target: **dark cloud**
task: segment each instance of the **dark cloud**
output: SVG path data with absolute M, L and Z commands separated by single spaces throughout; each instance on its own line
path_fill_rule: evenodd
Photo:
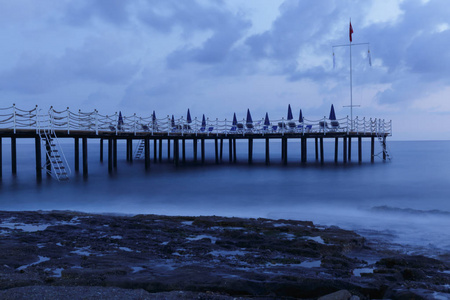
M 72 25 L 85 25 L 96 19 L 104 21 L 114 25 L 123 25 L 129 21 L 129 7 L 132 3 L 131 1 L 115 0 L 78 0 L 78 1 L 69 1 L 64 14 L 64 20 Z

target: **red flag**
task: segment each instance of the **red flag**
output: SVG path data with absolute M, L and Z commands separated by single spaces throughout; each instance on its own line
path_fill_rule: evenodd
M 349 37 L 351 43 L 352 41 L 352 39 L 353 29 L 350 21 L 349 30 Z

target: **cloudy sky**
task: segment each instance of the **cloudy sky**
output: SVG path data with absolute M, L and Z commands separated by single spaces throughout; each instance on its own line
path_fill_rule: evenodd
M 177 117 L 184 115 L 189 107 L 193 116 L 201 117 L 204 112 L 209 118 L 230 119 L 234 111 L 241 119 L 249 107 L 254 119 L 262 118 L 267 110 L 271 119 L 285 117 L 289 103 L 297 116 L 300 107 L 306 119 L 318 119 L 328 114 L 331 103 L 335 105 L 338 118 L 349 115 L 350 90 L 349 85 L 349 47 L 335 48 L 335 69 L 333 65 L 332 45 L 349 44 L 349 18 L 354 29 L 353 43 L 370 43 L 372 66 L 369 66 L 367 45 L 353 46 L 353 103 L 362 106 L 354 109 L 354 116 L 393 119 L 394 139 L 450 139 L 450 52 L 446 45 L 450 43 L 450 7 L 447 0 L 320 0 L 101 0 L 0 0 L 0 36 L 2 40 L 0 51 L 0 108 L 14 104 L 26 110 L 35 106 L 90 111 L 97 108 L 103 115 L 121 111 L 126 115 L 136 114 L 148 117 L 154 109 L 159 117 L 173 114 Z

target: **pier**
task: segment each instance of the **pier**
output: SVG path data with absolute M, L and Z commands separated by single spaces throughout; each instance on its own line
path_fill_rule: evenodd
M 254 140 L 264 140 L 265 163 L 270 165 L 270 141 L 275 140 L 281 141 L 281 160 L 283 164 L 288 164 L 288 142 L 300 140 L 299 149 L 301 156 L 300 163 L 307 163 L 307 151 L 315 151 L 315 161 L 324 162 L 324 139 L 331 139 L 334 143 L 334 162 L 346 163 L 352 159 L 352 139 L 357 141 L 357 161 L 362 163 L 362 139 L 370 139 L 371 155 L 370 160 L 374 163 L 375 153 L 375 143 L 380 143 L 382 150 L 382 160 L 390 159 L 386 146 L 386 138 L 392 135 L 392 121 L 374 118 L 336 119 L 332 117 L 315 120 L 309 120 L 302 117 L 296 120 L 289 118 L 269 121 L 267 116 L 261 120 L 253 121 L 248 110 L 247 118 L 238 122 L 235 117 L 232 121 L 215 119 L 211 120 L 203 116 L 201 121 L 196 118 L 190 119 L 189 111 L 186 119 L 182 117 L 178 119 L 172 117 L 156 118 L 155 112 L 150 117 L 124 116 L 120 113 L 112 115 L 101 115 L 98 111 L 88 112 L 73 112 L 68 108 L 63 111 L 57 111 L 51 107 L 45 114 L 37 106 L 30 110 L 22 110 L 13 106 L 6 108 L 0 108 L 0 178 L 3 170 L 2 153 L 2 139 L 10 139 L 11 153 L 11 169 L 13 174 L 17 174 L 17 139 L 34 139 L 35 146 L 36 178 L 41 179 L 43 170 L 59 180 L 68 180 L 71 171 L 59 143 L 59 139 L 73 139 L 74 163 L 75 173 L 80 171 L 80 147 L 82 174 L 88 176 L 88 140 L 98 140 L 100 151 L 100 163 L 104 160 L 104 147 L 107 147 L 108 173 L 117 171 L 117 155 L 118 141 L 122 140 L 126 141 L 126 160 L 131 162 L 135 159 L 144 159 L 145 170 L 151 170 L 151 163 L 159 163 L 165 157 L 176 165 L 182 164 L 189 160 L 198 163 L 205 163 L 206 151 L 205 143 L 214 143 L 214 163 L 219 164 L 225 161 L 235 164 L 237 160 L 236 145 L 237 140 L 244 140 L 248 143 L 247 160 L 249 164 L 253 164 Z M 193 157 L 186 157 L 186 142 L 191 142 Z M 308 148 L 308 141 L 315 141 L 313 150 Z M 338 153 L 338 144 L 342 142 L 342 153 Z M 167 153 L 163 153 L 163 144 L 166 144 Z M 42 160 L 42 150 L 45 155 L 45 164 Z M 133 141 L 137 146 L 134 150 Z

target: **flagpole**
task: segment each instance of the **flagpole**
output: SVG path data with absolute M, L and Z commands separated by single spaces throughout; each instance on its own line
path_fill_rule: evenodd
M 350 49 L 349 54 L 350 52 L 350 101 L 351 119 L 350 117 L 351 125 L 351 129 L 353 132 L 353 115 L 352 108 L 353 110 L 352 95 L 352 40 L 350 40 L 349 49 Z M 351 25 L 351 17 L 350 19 L 350 27 Z

